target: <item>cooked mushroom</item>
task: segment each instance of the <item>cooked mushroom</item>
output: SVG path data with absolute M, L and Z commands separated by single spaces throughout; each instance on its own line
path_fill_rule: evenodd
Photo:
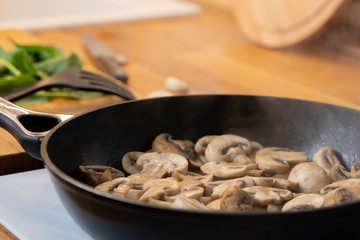
M 155 179 L 147 181 L 143 186 L 144 193 L 139 199 L 139 201 L 146 201 L 151 198 L 156 199 L 160 199 L 165 197 L 166 196 L 170 196 L 175 195 L 179 192 L 179 188 L 178 183 L 176 180 L 163 178 L 164 179 Z
M 250 158 L 244 154 L 242 153 L 237 155 L 233 158 L 232 162 L 235 162 L 243 164 L 248 164 L 256 162 L 254 161 Z
M 325 186 L 320 190 L 320 194 L 323 195 L 327 194 L 330 191 L 343 187 L 347 188 L 348 187 L 355 187 L 360 188 L 360 179 L 354 178 L 352 179 L 340 180 Z
M 128 176 L 127 178 L 130 179 L 133 185 L 133 188 L 136 189 L 141 190 L 143 188 L 143 184 L 152 179 L 155 179 L 156 177 L 149 174 L 139 173 L 135 174 L 133 174 Z
M 192 180 L 197 180 L 203 183 L 209 182 L 213 181 L 213 175 L 207 175 L 195 174 L 189 171 L 185 174 L 177 172 L 175 172 L 173 173 L 173 177 L 177 178 L 180 182 L 181 181 L 187 178 L 191 177 Z
M 324 169 L 326 173 L 329 173 L 332 167 L 336 165 L 337 164 L 341 164 L 338 158 L 334 152 L 330 147 L 326 146 L 327 147 L 323 147 L 314 154 L 312 161 L 320 166 Z
M 179 186 L 181 191 L 184 189 L 198 187 L 202 187 L 202 188 L 204 187 L 204 183 L 199 180 L 197 180 L 193 177 L 189 176 L 183 179 L 183 180 L 179 182 Z
M 330 183 L 330 179 L 322 167 L 321 167 L 315 163 L 311 162 L 307 162 L 305 163 L 301 163 L 296 165 L 291 171 L 289 175 L 288 180 L 292 181 L 293 182 L 297 182 L 299 185 L 298 191 L 304 193 L 319 193 L 321 188 L 325 186 Z
M 205 156 L 208 161 L 220 161 L 231 162 L 235 156 L 241 153 L 245 154 L 251 152 L 251 144 L 247 139 L 240 136 L 229 134 L 218 136 L 211 140 L 207 146 L 205 152 Z
M 360 170 L 356 170 L 358 169 L 358 163 L 355 162 L 352 167 L 350 172 L 346 170 L 346 168 L 341 164 L 335 164 L 331 169 L 329 173 L 329 176 L 332 182 L 334 182 L 340 180 L 352 178 L 360 178 Z
M 216 199 L 212 201 L 211 201 L 207 204 L 206 205 L 208 209 L 213 210 L 220 210 L 220 206 L 222 202 L 221 198 L 217 198 L 219 199 Z
M 205 154 L 205 150 L 211 140 L 218 136 L 216 135 L 208 135 L 200 138 L 198 140 L 195 144 L 195 152 L 200 155 L 204 155 Z
M 255 184 L 254 180 L 250 177 L 243 177 L 241 178 L 233 179 L 224 181 L 220 184 L 212 189 L 212 191 L 211 195 L 212 199 L 216 199 L 221 197 L 224 192 L 229 188 L 235 188 L 233 187 L 239 188 L 243 188 L 251 186 L 254 186 Z
M 250 141 L 251 149 L 251 153 L 248 153 L 249 158 L 254 162 L 255 162 L 255 158 L 257 151 L 261 150 L 262 148 L 263 150 L 263 146 L 259 143 L 255 141 Z
M 256 154 L 255 159 L 256 163 L 258 163 L 260 169 L 262 169 L 266 172 L 273 173 L 285 173 L 290 169 L 290 165 L 294 165 L 300 163 L 308 161 L 306 155 L 304 152 L 296 152 L 292 150 L 287 148 L 272 147 L 268 147 L 259 150 Z
M 166 200 L 172 202 L 180 195 L 184 196 L 188 198 L 200 200 L 200 199 L 203 194 L 204 190 L 204 188 L 200 187 L 188 187 L 190 188 L 185 188 L 181 189 L 180 193 L 176 194 L 178 195 L 167 197 Z
M 132 188 L 132 184 L 130 179 L 123 177 L 119 178 L 117 178 L 110 181 L 105 182 L 96 186 L 95 189 L 104 192 L 109 193 L 122 197 L 124 197 L 127 191 Z
M 246 175 L 249 170 L 252 170 L 257 168 L 257 164 L 252 163 L 250 164 L 246 164 L 246 165 L 238 163 L 231 163 L 220 161 L 212 161 L 205 164 L 199 169 L 206 174 L 212 174 L 217 177 L 226 178 L 231 178 L 242 177 Z
M 237 187 L 229 187 L 222 195 L 220 199 L 221 199 L 220 204 L 220 210 L 222 211 L 239 212 L 248 211 L 252 209 L 252 206 L 254 202 L 254 199 L 245 191 Z
M 327 192 L 324 196 L 324 206 L 328 206 L 353 202 L 353 201 L 360 200 L 360 188 L 356 187 L 341 187 L 334 190 Z
M 162 133 L 157 136 L 152 143 L 152 149 L 154 152 L 167 153 L 173 153 L 178 154 L 182 156 L 187 159 L 191 159 L 195 158 L 194 142 L 193 144 L 190 140 L 174 140 L 170 134 L 166 133 Z
M 136 164 L 137 159 L 142 155 L 145 154 L 142 152 L 137 151 L 133 151 L 125 153 L 122 159 L 122 166 L 125 171 L 129 174 L 131 174 L 140 173 L 142 169 L 139 165 Z
M 254 198 L 255 204 L 259 205 L 260 206 L 265 206 L 269 204 L 280 204 L 293 198 L 293 194 L 289 190 L 270 187 L 262 186 L 250 186 L 252 187 L 247 187 L 243 189 L 245 191 Z
M 80 174 L 80 178 L 86 183 L 92 186 L 96 186 L 100 184 L 117 178 L 124 177 L 124 173 L 119 170 L 116 169 L 111 167 L 99 165 L 92 165 L 84 166 L 80 165 L 79 168 Z
M 188 159 L 189 163 L 189 166 L 192 167 L 199 168 L 204 164 L 207 162 L 205 158 L 206 157 L 202 155 L 198 155 L 194 158 Z
M 352 166 L 351 171 L 351 173 L 359 172 L 359 176 L 360 174 L 360 161 L 355 161 Z
M 318 194 L 313 193 L 309 193 L 307 194 L 303 194 L 296 197 L 284 204 L 284 205 L 282 209 L 283 212 L 294 212 L 310 210 L 317 209 L 322 207 L 324 203 L 324 200 L 322 196 Z
M 177 171 L 181 173 L 187 172 L 188 166 L 188 161 L 182 156 L 177 154 L 169 153 L 158 153 L 154 152 L 152 153 L 146 153 L 139 157 L 136 164 L 142 167 L 143 169 L 141 173 L 149 174 L 155 176 L 159 178 L 170 175 L 172 173 Z
M 200 210 L 206 210 L 208 209 L 205 205 L 198 201 L 198 200 L 186 197 L 182 195 L 178 195 L 174 200 L 172 204 L 172 207 L 181 209 Z

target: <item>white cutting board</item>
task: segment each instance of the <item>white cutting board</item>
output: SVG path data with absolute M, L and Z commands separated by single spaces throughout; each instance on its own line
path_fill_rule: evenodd
M 7 175 L 0 177 L 0 223 L 10 231 L 17 237 L 22 240 L 88 240 L 92 238 L 79 228 L 66 211 L 59 199 L 46 170 L 42 169 L 31 171 Z
M 89 24 L 96 24 L 108 22 L 116 22 L 164 17 L 170 17 L 183 15 L 196 14 L 200 12 L 200 8 L 198 4 L 177 0 L 60 0 L 0 0 L 0 30 L 12 28 L 29 30 Z

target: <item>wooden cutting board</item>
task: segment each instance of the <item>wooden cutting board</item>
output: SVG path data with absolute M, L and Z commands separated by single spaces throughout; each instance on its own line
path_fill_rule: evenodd
M 0 174 L 20 171 L 34 167 L 42 166 L 42 162 L 33 161 L 24 151 L 14 138 L 4 130 L 0 128 Z M 71 114 L 78 114 L 108 105 L 125 101 L 121 98 L 113 95 L 107 95 L 99 98 L 84 100 L 54 99 L 47 103 L 33 106 L 27 106 L 26 108 L 37 111 L 45 112 Z M 0 46 L 8 51 L 14 48 L 13 44 L 9 41 L 9 37 L 20 44 L 45 44 L 52 45 L 27 32 L 16 30 L 7 30 L 5 31 L 0 31 Z M 85 63 L 83 68 L 100 73 L 91 63 L 91 60 L 85 51 L 79 38 L 69 35 L 61 36 L 63 45 L 59 46 L 66 54 L 73 52 L 77 54 Z

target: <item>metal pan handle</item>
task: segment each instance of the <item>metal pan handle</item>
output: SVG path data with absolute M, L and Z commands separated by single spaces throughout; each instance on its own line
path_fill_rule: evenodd
M 13 135 L 27 153 L 32 156 L 36 158 L 41 160 L 40 147 L 42 140 L 48 132 L 58 124 L 72 117 L 74 115 L 56 114 L 38 112 L 26 109 L 18 106 L 0 97 L 0 126 Z

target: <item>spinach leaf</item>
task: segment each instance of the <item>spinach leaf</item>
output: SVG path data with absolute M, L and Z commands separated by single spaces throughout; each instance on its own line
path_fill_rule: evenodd
M 1 77 L 0 80 L 0 92 L 1 94 L 16 90 L 16 89 L 24 87 L 36 82 L 37 79 L 31 75 L 29 74 L 19 74 L 21 75 L 13 76 L 8 75 L 10 76 Z

